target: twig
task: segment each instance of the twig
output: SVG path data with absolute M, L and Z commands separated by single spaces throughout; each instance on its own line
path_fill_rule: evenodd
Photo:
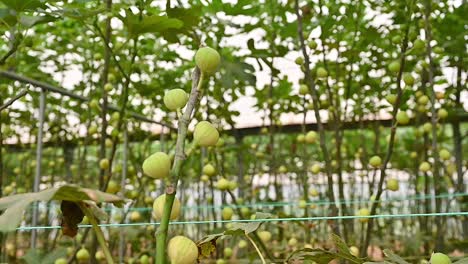
M 24 96 L 28 93 L 27 89 L 24 89 L 14 97 L 12 98 L 4 104 L 0 106 L 0 111 L 1 111 L 8 107 L 16 101 Z

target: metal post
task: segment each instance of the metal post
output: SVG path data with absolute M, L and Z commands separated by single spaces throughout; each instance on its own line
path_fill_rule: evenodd
M 124 190 L 127 173 L 127 169 L 128 165 L 127 161 L 128 159 L 128 136 L 126 124 L 124 122 L 123 130 L 124 136 L 123 143 L 123 147 L 122 160 L 123 158 L 122 172 L 121 189 Z M 125 244 L 124 229 L 120 227 L 119 238 L 119 263 L 124 263 L 125 251 Z
M 36 160 L 36 168 L 33 188 L 33 192 L 39 192 L 39 186 L 41 174 L 42 151 L 43 129 L 44 123 L 45 105 L 46 93 L 42 88 L 40 93 L 39 112 L 39 119 L 37 139 Z M 33 207 L 32 224 L 34 226 L 36 226 L 38 221 L 38 202 L 35 202 Z M 33 229 L 31 233 L 31 248 L 35 248 L 36 246 L 37 230 Z

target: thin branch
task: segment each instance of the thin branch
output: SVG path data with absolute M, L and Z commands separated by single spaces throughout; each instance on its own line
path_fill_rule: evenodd
M 396 121 L 396 117 L 399 110 L 403 93 L 401 86 L 402 76 L 405 65 L 406 59 L 406 51 L 408 47 L 408 35 L 410 26 L 408 25 L 405 30 L 405 34 L 401 49 L 400 56 L 400 69 L 398 73 L 396 81 L 397 87 L 397 97 L 392 113 L 392 124 L 389 143 L 386 156 L 382 166 L 380 170 L 380 177 L 376 197 L 373 203 L 370 211 L 370 215 L 374 215 L 377 209 L 380 204 L 379 201 L 384 189 L 383 189 L 386 173 L 387 168 L 393 153 L 393 149 L 395 141 L 396 130 L 398 125 Z M 368 222 L 366 233 L 366 238 L 364 243 L 361 248 L 361 254 L 367 254 L 367 248 L 370 242 L 374 220 L 374 218 L 370 218 Z M 409 5 L 409 10 L 408 15 L 410 16 L 410 20 L 412 19 L 413 7 L 413 1 Z
M 315 87 L 315 83 L 312 77 L 310 67 L 310 60 L 306 49 L 305 44 L 303 29 L 302 17 L 300 13 L 299 5 L 298 0 L 295 0 L 295 10 L 297 18 L 298 26 L 297 31 L 301 48 L 305 63 L 304 64 L 305 71 L 304 72 L 304 76 L 313 99 L 313 103 L 314 111 L 315 116 L 319 133 L 320 141 L 320 145 L 323 155 L 325 162 L 325 166 L 327 177 L 328 184 L 328 188 L 327 195 L 331 202 L 330 207 L 330 214 L 334 216 L 338 214 L 338 210 L 335 204 L 335 200 L 333 186 L 333 181 L 330 158 L 326 145 L 326 137 L 324 128 L 321 119 L 318 105 L 319 99 L 317 91 Z M 335 234 L 340 235 L 339 226 L 335 224 L 333 228 Z
M 1 111 L 8 107 L 16 101 L 24 96 L 28 93 L 28 90 L 26 89 L 24 89 L 14 97 L 12 98 L 4 104 L 0 106 L 0 111 Z

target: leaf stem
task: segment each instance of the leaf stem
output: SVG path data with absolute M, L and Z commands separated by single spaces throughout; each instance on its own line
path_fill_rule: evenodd
M 81 209 L 87 217 L 91 224 L 101 248 L 102 249 L 106 259 L 106 263 L 113 264 L 114 262 L 111 254 L 105 240 L 104 235 L 95 218 L 92 212 L 91 211 L 85 204 L 81 203 L 77 203 Z
M 251 237 L 247 234 L 244 235 L 247 237 L 247 238 L 252 244 L 256 250 L 261 259 L 261 260 L 263 264 L 266 264 L 266 262 L 259 249 L 256 244 Z

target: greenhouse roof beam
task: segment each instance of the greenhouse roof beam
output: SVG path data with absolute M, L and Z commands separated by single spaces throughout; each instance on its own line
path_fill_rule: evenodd
M 33 79 L 23 76 L 17 74 L 13 72 L 9 71 L 0 70 L 0 75 L 7 78 L 21 82 L 30 84 L 36 87 L 39 87 L 46 90 L 70 97 L 71 98 L 87 102 L 89 98 L 79 95 L 65 89 L 54 86 L 50 84 Z M 148 118 L 140 114 L 133 112 L 128 111 L 128 114 L 132 117 L 140 121 L 157 124 L 175 130 L 174 127 L 165 123 L 156 121 Z M 109 105 L 108 108 L 113 111 L 119 111 L 122 110 L 118 107 L 113 105 Z

